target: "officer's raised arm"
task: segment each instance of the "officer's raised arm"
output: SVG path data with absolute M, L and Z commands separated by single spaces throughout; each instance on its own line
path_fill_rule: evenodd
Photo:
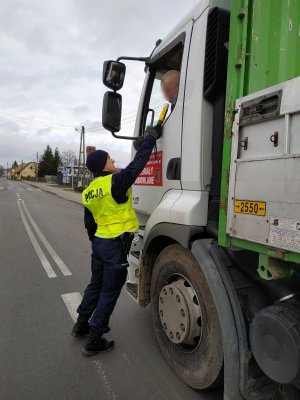
M 157 126 L 147 128 L 146 133 L 147 135 L 138 151 L 137 152 L 133 160 L 129 163 L 127 167 L 114 175 L 112 181 L 112 195 L 117 202 L 120 203 L 127 201 L 127 196 L 126 194 L 128 190 L 133 184 L 142 171 L 149 160 L 152 151 L 157 139 L 161 138 L 163 126 L 161 124 L 155 125 Z

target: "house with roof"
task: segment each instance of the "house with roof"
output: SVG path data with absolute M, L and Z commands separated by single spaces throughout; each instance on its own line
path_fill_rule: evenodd
M 29 162 L 27 163 L 23 163 L 18 166 L 15 170 L 14 179 L 19 180 L 32 180 L 36 178 L 37 174 L 37 163 L 35 162 Z

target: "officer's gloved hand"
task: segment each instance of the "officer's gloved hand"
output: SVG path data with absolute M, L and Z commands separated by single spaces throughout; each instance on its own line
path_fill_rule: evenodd
M 151 135 L 152 136 L 157 140 L 162 136 L 163 127 L 162 124 L 158 124 L 153 127 L 149 126 L 149 128 L 148 126 L 145 132 L 145 136 Z

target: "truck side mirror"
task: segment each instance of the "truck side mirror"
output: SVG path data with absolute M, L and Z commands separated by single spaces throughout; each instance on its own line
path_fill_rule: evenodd
M 109 60 L 110 61 L 105 61 L 103 65 L 103 77 L 102 75 L 103 84 L 114 91 L 117 91 L 121 89 L 123 85 L 125 77 L 126 69 L 126 68 L 125 64 L 117 61 L 113 61 Z
M 113 133 L 120 131 L 121 127 L 122 100 L 122 96 L 118 93 L 107 91 L 104 95 L 102 109 L 102 124 L 104 128 Z

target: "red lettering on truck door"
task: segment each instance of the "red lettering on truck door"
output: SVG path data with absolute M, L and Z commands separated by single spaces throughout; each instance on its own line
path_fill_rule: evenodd
M 149 160 L 144 169 L 136 180 L 134 185 L 147 186 L 163 186 L 162 171 L 162 151 L 158 151 L 157 153 L 152 153 Z

